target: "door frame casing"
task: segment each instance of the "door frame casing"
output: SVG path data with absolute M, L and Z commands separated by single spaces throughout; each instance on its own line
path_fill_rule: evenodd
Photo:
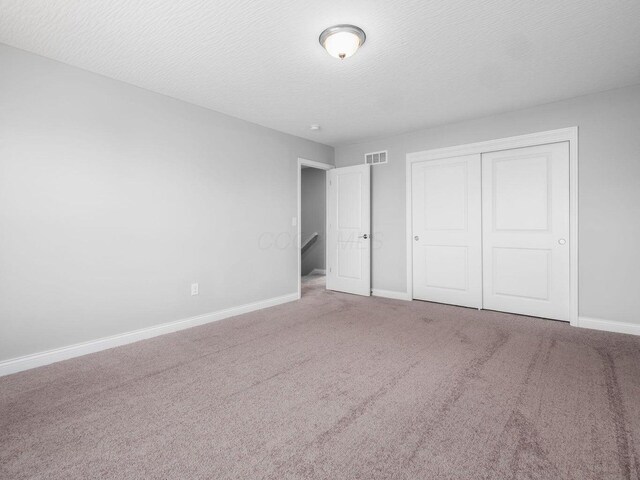
M 302 244 L 301 233 L 301 225 L 302 221 L 301 216 L 301 196 L 302 192 L 301 181 L 301 171 L 303 166 L 327 171 L 334 168 L 336 166 L 298 157 L 297 162 L 297 230 L 296 249 L 298 258 L 297 281 L 297 291 L 298 299 L 301 298 L 301 251 Z M 326 214 L 328 203 L 328 198 L 326 195 L 326 177 L 325 179 L 325 224 L 326 222 Z M 328 245 L 325 241 L 325 264 L 327 260 Z
M 570 233 L 569 237 L 570 257 L 570 325 L 578 326 L 579 311 L 578 278 L 578 126 L 571 127 L 486 141 L 409 153 L 406 156 L 406 257 L 407 279 L 407 294 L 409 299 L 413 299 L 413 261 L 412 222 L 413 218 L 412 203 L 412 167 L 413 163 L 467 155 L 478 154 L 569 141 L 569 159 Z

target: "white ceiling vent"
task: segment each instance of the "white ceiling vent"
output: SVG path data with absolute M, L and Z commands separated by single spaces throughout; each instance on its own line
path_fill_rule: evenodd
M 388 153 L 385 149 L 385 151 L 381 151 L 368 153 L 365 154 L 365 164 L 372 165 L 382 164 L 387 163 L 388 157 Z

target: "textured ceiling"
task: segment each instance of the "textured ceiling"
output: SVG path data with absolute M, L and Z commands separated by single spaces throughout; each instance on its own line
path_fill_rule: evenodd
M 303 0 L 256 1 L 252 0 L 40 0 L 0 0 L 0 42 L 7 44 L 259 124 L 327 144 L 336 145 L 529 106 L 640 82 L 640 0 L 326 0 L 310 2 Z M 355 56 L 342 62 L 331 57 L 318 44 L 317 37 L 325 27 L 338 23 L 353 23 L 365 29 L 368 41 Z M 317 133 L 308 129 L 313 122 L 323 127 Z

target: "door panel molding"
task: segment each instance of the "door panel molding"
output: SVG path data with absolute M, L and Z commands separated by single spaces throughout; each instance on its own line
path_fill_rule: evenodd
M 412 176 L 412 165 L 417 162 L 486 153 L 563 142 L 569 142 L 569 199 L 570 231 L 568 240 L 570 255 L 569 317 L 571 326 L 579 326 L 578 285 L 578 126 L 486 141 L 408 153 L 406 157 L 406 239 L 407 297 L 413 298 L 413 241 Z

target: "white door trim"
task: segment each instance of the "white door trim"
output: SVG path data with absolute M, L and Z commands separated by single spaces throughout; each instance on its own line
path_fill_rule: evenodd
M 411 178 L 412 164 L 416 162 L 434 160 L 458 156 L 477 154 L 568 141 L 569 145 L 570 183 L 570 325 L 579 327 L 578 304 L 578 126 L 566 128 L 462 145 L 409 153 L 406 156 L 406 257 L 407 279 L 407 295 L 413 299 L 413 283 L 412 260 L 413 248 L 412 235 L 412 203 Z
M 324 170 L 329 170 L 335 168 L 333 165 L 331 165 L 298 157 L 297 162 L 297 227 L 296 250 L 298 258 L 297 281 L 297 293 L 299 300 L 301 297 L 301 219 L 301 171 L 303 166 Z M 325 262 L 327 258 L 327 253 L 325 250 Z M 328 202 L 328 196 L 324 201 Z M 326 242 L 326 250 L 328 247 L 328 243 Z

